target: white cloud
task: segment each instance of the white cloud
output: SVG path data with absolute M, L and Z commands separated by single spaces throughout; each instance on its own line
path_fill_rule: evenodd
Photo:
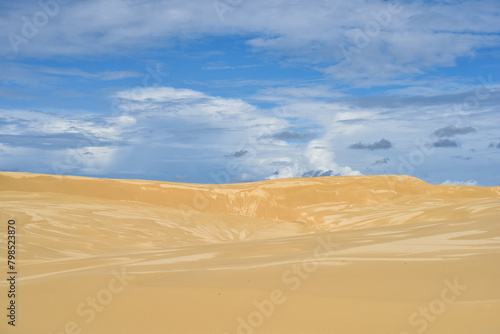
M 137 72 L 131 71 L 105 71 L 105 72 L 97 74 L 96 74 L 99 79 L 105 81 L 117 80 L 126 78 L 139 77 L 144 75 L 142 74 Z
M 500 45 L 500 38 L 496 35 L 500 30 L 499 15 L 500 9 L 496 0 L 454 2 L 400 1 L 400 8 L 387 1 L 352 0 L 331 2 L 322 0 L 296 1 L 293 5 L 281 0 L 265 0 L 245 1 L 225 13 L 222 23 L 211 1 L 200 0 L 186 1 L 157 1 L 151 2 L 116 0 L 92 0 L 62 5 L 58 13 L 32 37 L 18 45 L 19 53 L 15 55 L 9 42 L 0 45 L 0 54 L 15 56 L 66 56 L 131 54 L 141 54 L 152 48 L 173 46 L 179 40 L 200 39 L 207 36 L 240 36 L 247 39 L 248 44 L 254 51 L 278 55 L 284 59 L 323 71 L 336 79 L 364 86 L 386 84 L 391 80 L 408 77 L 442 66 L 453 66 L 459 57 L 475 57 L 476 50 Z M 15 33 L 22 36 L 23 16 L 29 17 L 42 9 L 35 3 L 27 3 L 22 6 L 8 6 L 0 27 L 4 34 Z M 345 50 L 353 50 L 351 62 L 343 62 Z M 132 73 L 116 73 L 102 78 L 127 76 Z
M 134 146 L 119 149 L 116 154 L 115 167 L 137 156 L 147 156 L 154 157 L 154 161 L 146 161 L 142 164 L 154 164 L 164 160 L 176 163 L 185 162 L 189 164 L 198 161 L 207 169 L 216 168 L 223 172 L 229 172 L 233 181 L 244 182 L 276 176 L 276 171 L 282 177 L 297 177 L 311 170 L 332 170 L 335 174 L 347 175 L 360 174 L 350 167 L 336 164 L 334 150 L 325 142 L 321 143 L 326 149 L 318 150 L 319 142 L 315 141 L 308 143 L 309 139 L 299 144 L 292 144 L 284 140 L 264 140 L 289 129 L 293 124 L 286 120 L 288 108 L 262 110 L 240 99 L 229 99 L 205 94 L 194 90 L 169 87 L 155 87 L 121 91 L 116 94 L 116 110 L 122 110 L 122 116 L 114 120 L 115 124 L 123 118 L 121 131 L 129 133 Z M 244 152 L 243 156 L 234 157 L 234 152 Z M 140 159 L 136 159 L 134 166 L 139 169 Z M 318 122 L 313 120 L 314 126 L 319 127 Z M 339 116 L 343 120 L 347 115 Z
M 52 165 L 52 161 L 62 164 L 61 171 L 66 174 L 85 173 L 101 176 L 112 170 L 115 177 L 132 175 L 137 178 L 159 178 L 171 180 L 180 175 L 189 175 L 189 182 L 214 182 L 209 173 L 224 173 L 230 176 L 217 179 L 241 182 L 268 178 L 295 177 L 306 175 L 343 175 L 370 174 L 373 162 L 386 157 L 392 162 L 384 167 L 384 173 L 399 173 L 400 157 L 409 160 L 415 176 L 425 178 L 432 182 L 441 182 L 445 177 L 460 180 L 473 163 L 484 165 L 485 171 L 499 161 L 488 146 L 498 129 L 490 119 L 496 103 L 486 104 L 459 124 L 452 123 L 457 119 L 444 117 L 443 112 L 454 105 L 445 98 L 438 105 L 435 100 L 411 104 L 397 97 L 383 97 L 376 101 L 357 98 L 335 100 L 308 94 L 298 100 L 285 98 L 282 106 L 268 109 L 260 108 L 243 100 L 219 97 L 194 90 L 169 87 L 157 87 L 121 91 L 115 94 L 115 114 L 100 115 L 91 113 L 51 112 L 0 109 L 0 134 L 6 143 L 0 149 L 0 169 L 13 169 L 20 166 L 34 172 L 57 172 Z M 460 161 L 425 145 L 432 144 L 435 129 L 455 124 L 457 128 L 472 126 L 477 129 L 472 142 L 465 141 L 452 156 L 463 155 L 472 159 Z M 349 145 L 359 142 L 370 143 L 376 142 L 385 137 L 393 144 L 392 148 L 382 152 L 348 149 Z M 314 134 L 299 141 L 293 140 L 293 135 L 283 136 L 282 134 Z M 444 173 L 443 167 L 469 164 L 456 169 L 451 168 Z M 486 181 L 475 176 L 481 184 Z
M 221 63 L 215 62 L 217 63 L 212 63 L 207 66 L 205 66 L 201 69 L 210 71 L 217 70 L 226 70 L 245 69 L 254 68 L 258 67 L 262 67 L 265 66 L 261 64 L 245 65 L 227 65 L 223 63 Z
M 333 91 L 329 85 L 311 85 L 300 87 L 292 86 L 288 86 L 262 89 L 253 97 L 258 100 L 283 104 L 288 104 L 292 102 L 297 102 L 306 100 L 323 99 L 330 99 L 346 97 L 345 93 Z
M 39 67 L 31 67 L 34 71 L 46 74 L 62 76 L 73 76 L 85 78 L 89 78 L 106 81 L 116 80 L 121 79 L 135 77 L 139 77 L 144 74 L 132 71 L 108 71 L 92 73 L 86 72 L 79 69 L 73 68 L 61 68 Z
M 330 142 L 323 140 L 313 140 L 308 144 L 306 152 L 306 156 L 312 166 L 312 170 L 325 170 L 323 171 L 332 170 L 335 174 L 348 175 L 358 175 L 361 173 L 347 166 L 339 166 L 335 161 L 335 155 L 333 151 L 328 147 Z
M 237 182 L 252 182 L 257 180 L 257 178 L 253 175 L 246 173 L 242 173 L 235 176 L 234 179 Z
M 124 145 L 125 141 L 124 134 L 129 127 L 134 124 L 134 120 L 128 116 L 109 116 L 102 120 L 88 115 L 61 114 L 33 111 L 0 109 L 0 120 L 7 126 L 0 126 L 0 136 L 9 136 L 1 166 L 2 168 L 14 164 L 35 172 L 63 174 L 75 173 L 98 174 L 105 173 L 113 162 L 114 155 L 120 146 Z

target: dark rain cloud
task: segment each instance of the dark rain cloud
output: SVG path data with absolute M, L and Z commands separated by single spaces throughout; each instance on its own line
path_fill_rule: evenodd
M 472 127 L 455 127 L 454 125 L 450 125 L 443 128 L 440 128 L 434 131 L 434 135 L 440 138 L 448 137 L 452 137 L 458 135 L 462 135 L 470 133 L 475 133 L 476 129 Z
M 379 165 L 388 164 L 390 162 L 390 158 L 386 157 L 386 158 L 379 160 L 376 161 L 372 164 L 375 165 Z
M 458 143 L 456 141 L 448 139 L 441 139 L 436 142 L 434 142 L 432 146 L 435 147 L 439 148 L 454 147 L 458 147 Z
M 241 150 L 236 152 L 235 152 L 229 155 L 226 156 L 228 157 L 239 158 L 244 156 L 249 153 L 247 150 Z
M 385 139 L 381 139 L 380 141 L 372 143 L 364 143 L 360 142 L 353 144 L 348 147 L 351 149 L 361 149 L 370 150 L 387 149 L 392 148 L 392 143 L 389 141 Z
M 338 176 L 341 174 L 335 173 L 331 170 L 326 170 L 328 171 L 322 170 L 311 170 L 302 174 L 301 177 L 315 177 L 334 176 Z
M 494 143 L 490 143 L 488 147 L 489 148 L 495 148 L 500 149 L 500 142 L 496 144 Z

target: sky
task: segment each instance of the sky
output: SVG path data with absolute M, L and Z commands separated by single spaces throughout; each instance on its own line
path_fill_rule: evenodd
M 411 175 L 433 184 L 461 184 L 500 187 L 500 2 L 496 0 L 387 1 L 377 0 L 96 0 L 80 1 L 56 0 L 24 1 L 0 2 L 0 170 L 51 174 L 215 184 L 295 177 L 391 174 Z

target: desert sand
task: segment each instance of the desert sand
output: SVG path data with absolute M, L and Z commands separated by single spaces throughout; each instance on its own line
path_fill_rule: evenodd
M 275 333 L 404 334 L 421 333 L 500 334 L 500 187 L 483 187 L 432 185 L 409 176 L 357 176 L 285 179 L 243 184 L 207 185 L 131 180 L 115 180 L 19 173 L 0 173 L 0 251 L 2 280 L 0 284 L 1 323 L 0 333 L 54 334 L 67 333 L 209 333 Z M 7 224 L 12 218 L 16 224 L 16 327 L 8 325 Z

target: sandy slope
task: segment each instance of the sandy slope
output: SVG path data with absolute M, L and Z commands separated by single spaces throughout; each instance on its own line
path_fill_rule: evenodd
M 197 185 L 146 181 L 112 180 L 0 172 L 0 271 L 6 277 L 7 220 L 15 218 L 18 230 L 17 327 L 7 326 L 7 282 L 3 277 L 0 283 L 0 303 L 3 310 L 0 333 L 323 333 L 360 334 L 445 333 L 500 334 L 500 187 L 433 186 L 412 177 L 400 176 L 360 176 L 293 179 L 229 185 Z

